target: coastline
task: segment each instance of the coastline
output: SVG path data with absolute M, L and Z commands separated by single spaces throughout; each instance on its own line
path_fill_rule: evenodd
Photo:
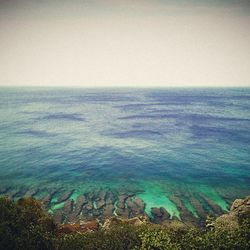
M 157 196 L 157 192 L 152 192 L 149 194 L 143 190 L 121 189 L 97 189 L 82 193 L 79 193 L 74 190 L 60 191 L 56 189 L 45 192 L 35 188 L 26 190 L 26 192 L 22 192 L 17 189 L 10 189 L 1 187 L 0 190 L 0 196 L 8 196 L 11 200 L 16 200 L 21 197 L 26 198 L 36 198 L 41 202 L 43 209 L 49 213 L 57 224 L 69 224 L 80 223 L 80 221 L 91 221 L 96 220 L 103 224 L 108 219 L 114 217 L 121 219 L 131 219 L 142 216 L 149 221 L 156 224 L 166 225 L 174 222 L 178 222 L 190 225 L 201 226 L 204 224 L 207 216 L 217 217 L 229 211 L 229 205 L 223 208 L 209 197 L 201 193 L 185 194 L 176 192 L 165 196 Z M 226 204 L 231 204 L 229 200 Z
M 0 243 L 1 249 L 29 249 L 68 250 L 72 249 L 87 250 L 113 250 L 142 250 L 146 249 L 169 250 L 175 250 L 198 249 L 202 250 L 213 249 L 249 249 L 250 243 L 250 195 L 244 199 L 236 199 L 231 206 L 229 212 L 217 217 L 207 216 L 204 224 L 200 226 L 189 224 L 176 220 L 160 225 L 151 222 L 147 216 L 139 216 L 128 219 L 123 219 L 115 217 L 111 217 L 102 222 L 98 220 L 90 220 L 64 224 L 57 224 L 43 209 L 40 202 L 30 198 L 21 198 L 16 203 L 5 197 L 0 198 L 0 228 L 1 232 Z

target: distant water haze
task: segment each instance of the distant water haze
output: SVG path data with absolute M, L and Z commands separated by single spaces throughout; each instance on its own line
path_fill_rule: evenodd
M 103 1 L 99 0 L 91 1 L 81 1 L 77 0 L 67 1 L 38 1 L 26 0 L 12 1 L 0 0 L 0 86 L 48 86 L 107 87 L 142 87 L 219 86 L 224 87 L 239 86 L 250 87 L 250 6 L 249 1 L 177 1 L 155 1 L 151 0 L 129 1 Z

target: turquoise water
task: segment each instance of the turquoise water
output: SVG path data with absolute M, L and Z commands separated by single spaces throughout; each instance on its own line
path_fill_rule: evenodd
M 63 207 L 64 202 L 57 203 L 58 196 L 69 190 L 74 190 L 71 197 L 76 201 L 78 195 L 88 191 L 108 188 L 118 193 L 122 190 L 132 192 L 146 203 L 145 211 L 149 214 L 152 207 L 165 207 L 171 216 L 181 217 L 178 205 L 173 199 L 173 195 L 181 200 L 183 204 L 194 216 L 198 216 L 192 197 L 199 201 L 206 212 L 212 211 L 211 205 L 206 202 L 206 198 L 226 211 L 230 202 L 237 197 L 242 197 L 250 193 L 250 89 L 106 89 L 12 88 L 0 88 L 0 188 L 10 188 L 6 192 L 17 198 L 29 190 L 39 188 L 35 196 L 40 199 L 53 190 L 57 190 L 50 203 L 50 209 L 54 210 Z

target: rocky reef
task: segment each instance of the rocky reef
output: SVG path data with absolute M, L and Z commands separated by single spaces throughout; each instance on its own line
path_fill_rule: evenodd
M 141 190 L 130 190 L 129 188 L 117 189 L 102 189 L 86 191 L 82 193 L 73 189 L 60 189 L 54 188 L 50 189 L 28 188 L 30 189 L 20 188 L 0 187 L 0 195 L 6 195 L 15 200 L 21 197 L 32 197 L 41 201 L 44 209 L 48 211 L 53 216 L 54 220 L 57 224 L 67 224 L 71 223 L 80 224 L 81 221 L 97 221 L 103 224 L 108 219 L 114 217 L 125 219 L 137 218 L 141 216 L 154 223 L 164 225 L 179 222 L 189 225 L 194 225 L 199 226 L 204 224 L 207 215 L 211 215 L 217 217 L 226 212 L 215 202 L 207 196 L 202 193 L 194 192 L 172 192 L 170 195 L 166 193 L 166 197 L 175 207 L 178 214 L 171 213 L 167 206 L 157 206 L 147 207 L 147 201 L 142 199 L 140 195 L 145 191 Z M 241 201 L 238 199 L 235 205 Z
M 80 220 L 76 223 L 72 223 L 58 224 L 58 229 L 60 233 L 84 232 L 97 231 L 101 229 L 107 230 L 115 226 L 128 225 L 140 226 L 148 223 L 152 224 L 152 220 L 145 214 L 136 217 L 130 218 L 119 217 L 115 216 L 107 218 L 101 223 L 99 220 L 93 219 L 88 221 Z M 250 195 L 244 199 L 236 199 L 233 203 L 228 213 L 226 213 L 214 218 L 209 223 L 209 216 L 207 217 L 206 222 L 206 228 L 211 228 L 208 230 L 220 230 L 235 231 L 239 229 L 241 222 L 245 219 L 250 218 Z M 152 208 L 152 213 L 155 219 L 154 223 L 160 224 L 165 227 L 178 228 L 189 228 L 196 225 L 187 224 L 183 221 L 179 220 L 176 218 L 170 219 L 170 216 L 164 208 Z

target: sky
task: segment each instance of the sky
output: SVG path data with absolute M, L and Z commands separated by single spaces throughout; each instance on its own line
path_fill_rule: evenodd
M 250 87 L 250 0 L 244 0 L 133 0 L 4 0 L 0 0 L 0 86 L 55 86 L 78 87 L 235 87 Z

